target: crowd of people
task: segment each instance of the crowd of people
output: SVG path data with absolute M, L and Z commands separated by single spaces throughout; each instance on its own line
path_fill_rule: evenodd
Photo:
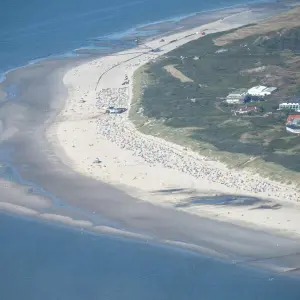
M 160 164 L 167 168 L 174 169 L 189 174 L 196 178 L 204 178 L 212 182 L 217 183 L 232 189 L 239 193 L 251 193 L 256 194 L 263 193 L 269 197 L 284 198 L 288 200 L 300 201 L 300 195 L 291 187 L 281 185 L 246 172 L 241 170 L 231 170 L 227 168 L 219 168 L 207 162 L 207 158 L 191 154 L 183 148 L 174 145 L 161 139 L 146 135 L 138 131 L 130 121 L 128 117 L 128 109 L 125 113 L 112 115 L 108 114 L 100 118 L 98 122 L 98 132 L 103 136 L 120 147 L 131 151 L 134 156 L 139 156 L 147 163 L 152 166 Z M 129 87 L 122 87 L 120 88 L 106 88 L 99 91 L 97 101 L 97 107 L 100 109 L 111 106 L 129 108 L 130 103 L 129 94 Z

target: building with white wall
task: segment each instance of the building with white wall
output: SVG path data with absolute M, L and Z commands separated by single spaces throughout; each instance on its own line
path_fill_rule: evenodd
M 300 103 L 283 103 L 279 104 L 279 110 L 289 110 L 298 111 L 296 112 L 300 111 Z
M 239 89 L 229 94 L 226 98 L 226 102 L 229 104 L 236 104 L 243 103 L 244 100 L 247 95 L 247 90 L 245 89 Z

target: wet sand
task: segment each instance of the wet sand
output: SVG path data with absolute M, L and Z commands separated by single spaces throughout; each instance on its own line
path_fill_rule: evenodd
M 113 233 L 119 230 L 142 235 L 146 239 L 153 239 L 167 242 L 174 245 L 183 246 L 208 253 L 234 258 L 242 261 L 256 259 L 261 259 L 258 264 L 275 263 L 286 268 L 296 266 L 299 259 L 300 239 L 272 234 L 267 231 L 259 231 L 209 219 L 179 211 L 173 208 L 156 206 L 133 197 L 117 189 L 112 186 L 77 173 L 67 166 L 68 157 L 59 157 L 54 153 L 62 149 L 53 149 L 45 135 L 45 131 L 55 119 L 64 106 L 67 94 L 62 79 L 66 71 L 77 62 L 60 60 L 45 62 L 14 71 L 7 75 L 7 80 L 2 84 L 18 83 L 18 94 L 12 99 L 0 105 L 0 119 L 2 123 L 2 128 L 0 146 L 3 165 L 12 168 L 17 175 L 15 180 L 16 184 L 11 185 L 5 180 L 1 180 L 1 185 L 8 185 L 1 190 L 0 209 L 6 211 L 29 215 L 47 220 L 59 222 L 96 231 Z M 32 194 L 36 195 L 30 204 L 18 202 L 18 197 L 25 199 Z

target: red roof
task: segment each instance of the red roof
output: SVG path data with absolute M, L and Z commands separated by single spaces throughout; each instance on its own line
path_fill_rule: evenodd
M 239 112 L 245 112 L 257 110 L 257 107 L 256 106 L 253 106 L 249 107 L 245 107 L 241 108 L 238 110 L 236 111 Z
M 257 107 L 255 106 L 251 106 L 253 107 L 247 107 L 243 110 L 248 111 L 257 110 Z
M 293 121 L 295 119 L 300 119 L 300 115 L 289 115 L 286 121 L 287 123 Z

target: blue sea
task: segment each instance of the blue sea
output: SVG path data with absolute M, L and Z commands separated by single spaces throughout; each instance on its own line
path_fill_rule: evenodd
M 219 8 L 232 6 L 242 3 L 247 3 L 252 1 L 230 0 L 214 0 L 208 1 L 200 0 L 176 1 L 166 0 L 92 0 L 55 0 L 51 1 L 35 0 L 12 0 L 1 2 L 0 17 L 0 73 L 35 60 L 49 56 L 64 55 L 74 55 L 74 49 L 85 48 L 92 49 L 97 48 L 97 38 L 115 39 L 130 33 L 138 26 L 164 20 L 176 19 L 200 11 L 214 10 Z
M 269 300 L 300 300 L 300 288 L 299 281 L 281 276 L 271 280 L 269 274 L 210 259 L 191 252 L 143 242 L 103 235 L 98 236 L 64 227 L 0 213 L 0 300 L 82 300 L 120 300 L 160 300 L 227 299 L 252 300 L 256 299 Z M 135 34 L 137 27 L 146 24 L 179 18 L 200 11 L 212 10 L 247 2 L 236 0 L 213 0 L 209 1 L 199 0 L 180 1 L 176 0 L 132 0 L 58 0 L 47 1 L 39 0 L 12 0 L 0 2 L 0 73 L 49 57 L 79 56 L 84 49 L 103 51 L 103 41 L 110 41 L 109 45 L 117 45 L 120 38 Z
M 136 300 L 183 300 L 215 299 L 246 300 L 300 300 L 299 280 L 280 277 L 270 280 L 270 275 L 214 260 L 186 251 L 126 239 L 107 236 L 98 236 L 66 228 L 35 221 L 0 214 L 0 299 L 7 300 L 55 300 L 79 300 L 83 299 Z

